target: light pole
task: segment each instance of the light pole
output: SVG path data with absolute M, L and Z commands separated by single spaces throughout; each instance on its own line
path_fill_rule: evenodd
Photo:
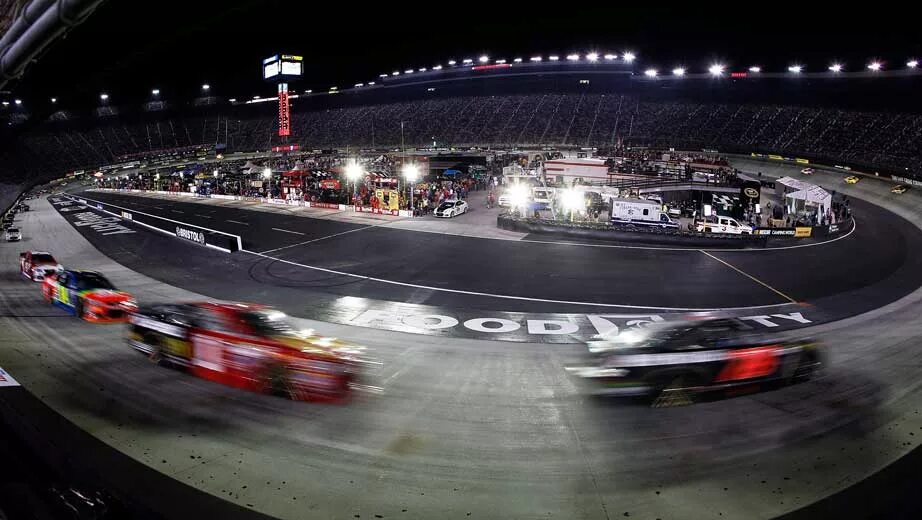
M 268 188 L 266 191 L 266 195 L 267 199 L 272 199 L 271 188 L 271 183 L 272 171 L 270 167 L 266 167 L 263 171 L 263 177 L 267 180 L 268 184 Z
M 363 169 L 358 160 L 353 160 L 346 166 L 345 173 L 348 180 L 352 182 L 353 188 L 353 205 L 356 205 L 355 201 L 356 199 L 357 188 L 356 184 L 358 179 L 364 175 Z
M 417 166 L 413 164 L 406 164 L 403 169 L 403 173 L 407 181 L 409 188 L 409 210 L 412 212 L 414 208 L 413 201 L 413 186 L 415 182 L 419 176 L 419 171 Z

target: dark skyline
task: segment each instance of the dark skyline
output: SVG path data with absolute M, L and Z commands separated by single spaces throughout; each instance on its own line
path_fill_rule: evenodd
M 737 70 L 755 64 L 778 71 L 796 62 L 816 71 L 839 59 L 852 70 L 864 67 L 872 59 L 881 59 L 887 68 L 902 68 L 908 58 L 922 56 L 914 20 L 888 11 L 854 13 L 815 8 L 794 9 L 777 7 L 745 12 L 710 11 L 705 8 L 628 7 L 556 9 L 455 5 L 406 8 L 326 5 L 321 8 L 296 7 L 290 2 L 245 0 L 234 3 L 158 1 L 156 10 L 144 12 L 131 2 L 110 0 L 65 39 L 56 43 L 28 69 L 24 77 L 8 86 L 13 95 L 30 104 L 46 103 L 51 96 L 58 98 L 61 106 L 85 106 L 95 103 L 100 92 L 107 92 L 115 103 L 142 101 L 156 87 L 165 99 L 192 98 L 203 83 L 211 84 L 214 95 L 244 97 L 272 93 L 272 87 L 260 81 L 260 60 L 277 52 L 289 52 L 305 56 L 305 75 L 297 89 L 349 88 L 354 83 L 375 80 L 381 72 L 423 67 L 485 53 L 495 58 L 527 57 L 533 54 L 634 51 L 638 56 L 638 67 L 656 66 L 663 70 L 682 65 L 692 71 L 704 71 L 710 63 L 719 62 Z

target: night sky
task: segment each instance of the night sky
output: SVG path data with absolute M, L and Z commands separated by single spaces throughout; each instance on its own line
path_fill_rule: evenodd
M 245 98 L 258 94 L 272 95 L 272 86 L 260 81 L 260 60 L 279 52 L 304 55 L 306 75 L 297 89 L 339 87 L 375 80 L 380 73 L 434 65 L 486 53 L 494 58 L 526 58 L 537 53 L 636 52 L 639 67 L 653 66 L 666 70 L 681 64 L 691 71 L 703 71 L 716 60 L 738 70 L 754 64 L 779 71 L 796 62 L 818 71 L 837 58 L 854 69 L 863 68 L 872 59 L 881 59 L 890 68 L 903 67 L 908 58 L 922 56 L 917 19 L 884 9 L 877 12 L 781 7 L 776 3 L 758 3 L 758 10 L 713 11 L 708 8 L 662 8 L 618 6 L 602 8 L 541 9 L 536 1 L 530 9 L 470 3 L 434 2 L 410 8 L 389 2 L 367 7 L 358 2 L 306 2 L 263 0 L 243 0 L 235 2 L 109 0 L 84 24 L 49 49 L 21 80 L 7 87 L 28 104 L 45 103 L 54 95 L 63 107 L 91 106 L 104 90 L 116 104 L 147 100 L 153 87 L 161 89 L 163 99 L 194 98 L 202 82 L 211 84 L 214 95 Z M 156 6 L 149 13 L 142 6 Z

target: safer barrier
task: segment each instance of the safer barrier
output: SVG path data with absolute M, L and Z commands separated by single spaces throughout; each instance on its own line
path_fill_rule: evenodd
M 497 216 L 497 226 L 502 229 L 526 233 L 537 233 L 560 237 L 651 244 L 703 247 L 729 247 L 742 248 L 765 247 L 769 237 L 750 235 L 733 235 L 690 232 L 661 228 L 628 230 L 605 224 L 587 223 L 568 223 L 549 220 L 517 217 L 504 213 Z
M 239 236 L 150 214 L 81 196 L 76 196 L 64 194 L 65 198 L 94 209 L 119 218 L 174 237 L 228 253 L 242 250 L 242 240 Z

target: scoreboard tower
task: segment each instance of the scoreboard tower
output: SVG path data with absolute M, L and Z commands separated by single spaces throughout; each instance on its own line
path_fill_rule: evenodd
M 263 60 L 262 65 L 263 80 L 278 83 L 279 125 L 278 134 L 286 143 L 290 134 L 290 110 L 288 82 L 303 77 L 303 57 L 294 55 L 278 54 Z

